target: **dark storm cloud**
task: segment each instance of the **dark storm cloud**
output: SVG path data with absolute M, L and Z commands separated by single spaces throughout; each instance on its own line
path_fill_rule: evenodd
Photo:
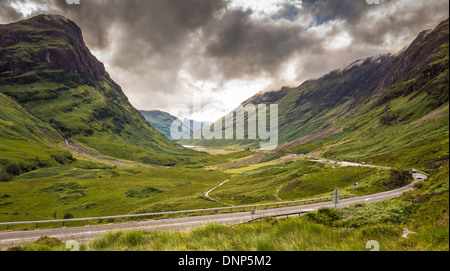
M 366 20 L 365 24 L 349 24 L 348 28 L 356 43 L 357 42 L 369 44 L 377 44 L 381 45 L 390 38 L 398 39 L 407 38 L 410 42 L 420 31 L 435 27 L 439 22 L 448 18 L 449 14 L 449 1 L 428 0 L 404 2 L 394 1 L 392 0 L 388 2 L 385 0 L 386 3 L 379 7 L 381 14 L 385 14 L 385 16 L 379 16 L 375 19 L 371 20 Z M 367 12 L 363 15 L 367 16 Z M 369 9 L 368 12 L 373 11 Z
M 154 0 L 150 1 L 138 0 L 83 0 L 81 5 L 67 5 L 65 0 L 56 0 L 56 4 L 64 13 L 80 23 L 89 35 L 96 46 L 104 47 L 108 45 L 107 40 L 108 29 L 112 26 L 116 24 L 124 31 L 131 40 L 124 41 L 132 46 L 134 41 L 146 41 L 155 50 L 159 51 L 172 50 L 179 45 L 190 32 L 208 23 L 213 17 L 216 12 L 226 7 L 226 0 L 192 0 L 188 1 L 172 0 Z
M 208 57 L 214 58 L 226 77 L 233 78 L 239 77 L 243 75 L 259 75 L 263 72 L 276 73 L 282 64 L 295 53 L 309 48 L 319 41 L 312 36 L 305 33 L 304 27 L 287 23 L 274 24 L 266 21 L 256 21 L 251 18 L 251 11 L 234 10 L 226 13 L 216 25 L 213 25 L 207 30 L 212 38 L 206 42 L 206 53 Z
M 115 54 L 109 60 L 109 64 L 126 72 L 140 75 L 141 80 L 147 80 L 148 91 L 163 91 L 167 93 L 172 93 L 178 89 L 175 85 L 179 71 L 190 56 L 186 55 L 186 49 L 198 31 L 211 22 L 219 12 L 223 12 L 226 8 L 228 1 L 224 0 L 192 0 L 188 1 L 172 0 L 154 0 L 150 1 L 138 0 L 105 0 L 101 1 L 95 0 L 83 0 L 80 5 L 67 5 L 65 0 L 56 0 L 57 7 L 62 10 L 63 14 L 78 23 L 83 30 L 88 44 L 94 49 L 103 50 L 114 50 Z
M 325 51 L 321 40 L 306 31 L 304 26 L 292 23 L 252 18 L 253 10 L 228 9 L 229 0 L 151 0 L 82 0 L 80 5 L 68 5 L 66 0 L 35 0 L 34 2 L 47 2 L 62 14 L 79 24 L 90 47 L 97 50 L 109 49 L 114 46 L 115 50 L 120 53 L 111 58 L 109 64 L 127 70 L 131 69 L 142 70 L 158 67 L 163 70 L 178 69 L 186 60 L 191 61 L 190 67 L 200 69 L 199 64 L 215 64 L 227 79 L 249 76 L 256 76 L 261 73 L 276 73 L 285 61 L 297 53 L 303 52 L 316 54 Z M 415 34 L 425 23 L 448 8 L 448 2 L 432 0 L 420 1 L 425 4 L 413 4 L 408 12 L 379 18 L 371 24 L 364 20 L 369 12 L 380 9 L 395 8 L 394 4 L 400 1 L 384 0 L 382 5 L 368 5 L 366 0 L 303 0 L 303 8 L 299 10 L 285 3 L 280 6 L 280 14 L 284 14 L 288 11 L 294 12 L 287 17 L 292 20 L 301 13 L 312 14 L 315 19 L 313 26 L 335 21 L 344 23 L 328 34 L 332 35 L 344 29 L 349 32 L 355 42 L 374 44 L 383 43 L 387 36 L 410 31 Z M 20 14 L 10 6 L 11 0 L 1 0 L 0 16 L 5 20 L 20 20 Z M 198 63 L 188 59 L 192 53 L 198 58 Z M 187 49 L 191 43 L 197 48 Z
M 10 1 L 2 0 L 0 0 L 0 19 L 1 19 L 6 22 L 13 22 L 22 19 L 22 14 L 21 14 L 16 10 L 12 7 L 10 5 Z
M 57 5 L 66 15 L 81 25 L 89 45 L 103 49 L 110 45 L 111 36 L 116 35 L 123 41 L 113 44 L 120 48 L 120 54 L 113 58 L 110 64 L 119 66 L 125 69 L 138 68 L 135 64 L 164 56 L 163 62 L 155 63 L 162 70 L 176 68 L 183 64 L 181 57 L 185 56 L 187 45 L 197 39 L 202 40 L 196 44 L 198 50 L 206 52 L 201 57 L 209 57 L 218 68 L 225 78 L 236 78 L 250 76 L 257 76 L 263 73 L 276 73 L 280 67 L 294 52 L 298 52 L 314 43 L 313 37 L 304 35 L 304 28 L 299 26 L 284 24 L 273 25 L 269 22 L 261 22 L 252 20 L 252 10 L 227 10 L 227 0 L 193 0 L 189 1 L 171 0 L 155 0 L 151 1 L 135 0 L 126 1 L 120 0 L 84 0 L 81 5 L 67 5 L 65 0 L 57 0 Z M 191 69 L 201 69 L 200 63 L 193 63 Z M 152 64 L 147 63 L 147 67 L 152 69 Z M 193 70 L 193 73 L 201 74 Z
M 10 6 L 14 2 L 48 3 L 47 12 L 60 14 L 76 22 L 82 30 L 87 45 L 109 66 L 108 70 L 139 109 L 167 109 L 169 103 L 177 99 L 185 99 L 186 93 L 202 91 L 202 81 L 214 82 L 215 87 L 210 87 L 210 91 L 217 92 L 231 79 L 249 79 L 263 77 L 273 81 L 269 88 L 276 89 L 285 84 L 299 84 L 304 80 L 322 75 L 334 69 L 343 67 L 357 59 L 370 56 L 388 50 L 395 53 L 399 44 L 406 45 L 423 29 L 432 27 L 448 17 L 449 0 L 428 0 L 418 1 L 396 0 L 384 0 L 381 5 L 368 5 L 366 0 L 303 0 L 302 6 L 297 5 L 298 1 L 277 1 L 278 12 L 261 16 L 264 12 L 237 7 L 228 0 L 82 0 L 80 5 L 68 5 L 66 0 L 0 0 L 0 18 L 7 22 L 17 21 L 23 16 Z M 297 66 L 292 68 L 297 75 L 296 81 L 286 82 L 284 78 L 286 64 L 297 59 Z M 350 38 L 349 45 L 335 50 L 329 45 L 339 43 L 346 35 Z M 191 77 L 179 76 L 187 72 Z

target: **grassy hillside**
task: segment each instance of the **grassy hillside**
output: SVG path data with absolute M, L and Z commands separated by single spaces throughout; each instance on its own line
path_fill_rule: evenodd
M 17 118 L 27 119 L 38 127 L 31 128 L 25 133 L 21 133 L 33 144 L 41 145 L 42 133 L 48 133 L 43 139 L 48 138 L 55 148 L 55 144 L 64 145 L 64 139 L 68 140 L 71 145 L 92 150 L 103 155 L 150 164 L 172 165 L 184 160 L 196 153 L 171 142 L 147 122 L 144 118 L 129 102 L 122 90 L 107 74 L 103 66 L 89 51 L 82 38 L 81 30 L 72 22 L 60 16 L 41 15 L 31 19 L 8 25 L 0 25 L 0 32 L 3 37 L 0 44 L 0 92 L 2 96 L 2 103 L 12 103 L 23 114 Z M 13 122 L 15 126 L 20 126 L 21 122 L 11 120 L 14 114 L 5 104 L 5 110 L 2 110 L 2 124 L 0 131 L 0 142 L 5 146 L 10 146 L 11 135 L 7 124 Z M 35 158 L 39 153 L 32 152 L 28 157 L 26 147 L 20 148 L 21 144 L 12 143 L 18 147 L 16 156 L 26 155 L 21 160 Z M 13 157 L 5 154 L 4 159 Z
M 379 240 L 383 250 L 448 250 L 448 116 L 448 20 L 432 31 L 422 32 L 409 48 L 399 54 L 381 56 L 355 62 L 347 68 L 307 82 L 296 88 L 288 88 L 255 96 L 245 103 L 278 103 L 280 111 L 280 148 L 270 153 L 243 149 L 259 146 L 257 141 L 181 141 L 189 145 L 243 145 L 235 149 L 240 151 L 216 155 L 186 149 L 168 139 L 145 120 L 144 116 L 131 105 L 123 92 L 84 45 L 80 28 L 63 17 L 42 15 L 22 22 L 0 26 L 0 188 L 0 221 L 49 220 L 55 218 L 88 217 L 220 207 L 224 205 L 205 197 L 205 193 L 225 181 L 230 180 L 209 194 L 212 198 L 234 205 L 302 199 L 330 195 L 336 186 L 342 194 L 360 195 L 385 191 L 409 184 L 411 167 L 430 173 L 431 177 L 400 198 L 380 203 L 351 206 L 338 211 L 325 209 L 297 219 L 276 221 L 272 219 L 234 227 L 210 226 L 187 233 L 148 233 L 138 232 L 110 234 L 83 247 L 87 250 L 274 250 L 364 250 L 367 240 Z M 310 155 L 389 166 L 393 170 L 331 165 L 310 161 Z M 45 238 L 14 250 L 64 250 L 61 241 Z M 406 239 L 401 237 L 404 227 L 417 233 Z M 353 189 L 353 181 L 360 184 L 358 190 Z M 75 222 L 66 226 L 82 226 Z M 290 155 L 304 153 L 307 157 Z M 29 229 L 27 225 L 14 229 Z
M 160 111 L 154 110 L 156 111 L 140 111 L 141 113 L 148 122 L 159 131 L 165 135 L 168 139 L 173 140 L 171 136 L 171 127 L 174 122 L 177 121 L 181 123 L 182 127 L 179 127 L 179 131 L 187 131 L 180 134 L 184 137 L 189 137 L 193 132 L 191 128 L 185 124 L 180 121 L 177 117 L 173 116 L 168 113 Z
M 366 245 L 369 240 L 375 240 L 379 243 L 381 251 L 449 251 L 449 224 L 448 207 L 449 203 L 448 178 L 448 165 L 436 171 L 426 182 L 417 184 L 414 190 L 397 199 L 376 203 L 355 205 L 338 210 L 324 208 L 298 218 L 294 218 L 277 220 L 268 218 L 261 221 L 229 227 L 211 224 L 205 227 L 182 233 L 174 232 L 146 232 L 138 231 L 109 233 L 87 244 L 81 245 L 81 250 L 120 251 L 126 250 L 137 251 L 367 251 Z M 38 241 L 9 249 L 14 251 L 59 250 L 66 250 L 64 243 L 56 239 L 42 238 Z M 410 232 L 405 237 L 405 232 Z
M 55 166 L 60 165 L 56 158 L 60 157 L 64 163 L 64 157 L 71 157 L 70 153 L 58 147 L 57 143 L 63 139 L 58 132 L 50 125 L 40 120 L 32 115 L 13 99 L 1 93 L 0 95 L 0 182 L 11 181 L 14 176 L 40 168 Z
M 0 221 L 4 222 L 13 221 L 52 220 L 56 211 L 56 218 L 63 219 L 65 214 L 69 213 L 75 217 L 89 217 L 142 213 L 221 207 L 218 203 L 211 201 L 204 197 L 205 192 L 227 179 L 229 175 L 218 170 L 198 169 L 189 169 L 182 167 L 167 168 L 163 167 L 107 168 L 101 166 L 87 166 L 80 161 L 63 166 L 39 169 L 19 176 L 12 182 L 0 182 Z
M 209 194 L 219 201 L 235 205 L 242 205 L 266 202 L 288 201 L 314 198 L 319 197 L 331 196 L 335 188 L 339 188 L 342 195 L 349 195 L 356 196 L 381 192 L 401 187 L 410 183 L 413 179 L 407 171 L 395 168 L 390 170 L 378 168 L 358 167 L 344 167 L 312 161 L 305 159 L 281 162 L 264 162 L 248 166 L 229 168 L 221 167 L 224 172 L 231 174 L 229 182 Z M 360 185 L 356 191 L 353 185 L 355 181 Z
M 448 72 L 448 19 L 432 30 L 420 33 L 414 42 L 405 50 L 395 55 L 389 54 L 356 61 L 343 70 L 337 70 L 318 79 L 308 81 L 296 88 L 284 88 L 279 91 L 260 93 L 242 104 L 279 104 L 279 152 L 320 155 L 336 159 L 371 162 L 382 165 L 407 166 L 425 166 L 429 161 L 448 157 L 448 99 L 449 95 Z M 221 146 L 240 145 L 258 148 L 259 142 L 254 140 L 188 140 L 181 143 L 203 146 Z

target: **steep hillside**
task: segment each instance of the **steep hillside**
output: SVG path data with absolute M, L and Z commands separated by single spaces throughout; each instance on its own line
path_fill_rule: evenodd
M 74 23 L 61 16 L 47 15 L 40 15 L 30 19 L 7 25 L 0 25 L 0 87 L 2 111 L 0 115 L 0 143 L 3 148 L 9 148 L 14 145 L 18 146 L 17 153 L 21 160 L 35 158 L 27 155 L 27 148 L 22 148 L 24 141 L 39 145 L 43 144 L 58 149 L 64 146 L 65 138 L 72 145 L 88 149 L 108 156 L 151 164 L 171 165 L 184 159 L 176 155 L 192 155 L 191 151 L 185 149 L 169 140 L 148 123 L 140 113 L 130 103 L 120 87 L 110 78 L 103 65 L 90 52 L 83 41 L 81 29 Z M 2 160 L 14 157 L 2 152 Z
M 307 81 L 297 88 L 284 88 L 278 91 L 260 93 L 242 104 L 279 104 L 279 151 L 301 153 L 309 153 L 313 152 L 329 157 L 358 161 L 367 160 L 383 164 L 389 163 L 425 165 L 427 161 L 448 156 L 448 19 L 433 30 L 421 32 L 407 49 L 394 55 L 390 54 L 373 57 L 356 61 L 343 70 L 337 70 L 315 80 Z M 249 140 L 190 140 L 183 143 L 207 146 L 232 145 L 238 144 L 258 147 L 258 142 Z
M 192 133 L 191 128 L 187 125 L 183 123 L 176 117 L 168 113 L 156 110 L 151 111 L 140 111 L 141 113 L 148 122 L 159 131 L 165 135 L 168 139 L 173 140 L 171 136 L 171 127 L 174 122 L 177 121 L 183 125 L 183 128 L 179 127 L 180 131 L 188 131 L 186 132 L 182 132 L 183 137 L 189 137 Z

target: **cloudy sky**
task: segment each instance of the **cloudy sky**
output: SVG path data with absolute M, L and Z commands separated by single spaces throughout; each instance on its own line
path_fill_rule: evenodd
M 316 78 L 338 68 L 343 68 L 358 59 L 400 50 L 409 44 L 421 30 L 432 28 L 449 16 L 449 0 L 385 0 L 378 4 L 369 5 L 366 0 L 162 0 L 80 0 L 80 5 L 68 5 L 73 0 L 0 0 L 0 23 L 8 23 L 43 13 L 60 14 L 76 22 L 82 29 L 87 46 L 105 65 L 112 78 L 120 84 L 134 106 L 142 110 L 161 110 L 169 112 L 174 105 L 181 104 L 192 105 L 194 99 L 202 98 L 202 105 L 208 105 L 208 110 L 193 112 L 192 118 L 199 120 L 214 121 L 235 108 L 243 101 L 261 91 L 276 90 L 284 86 L 297 86 L 307 79 Z

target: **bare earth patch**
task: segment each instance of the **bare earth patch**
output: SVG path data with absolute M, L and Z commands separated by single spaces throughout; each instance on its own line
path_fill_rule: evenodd
M 150 166 L 148 165 L 136 162 L 119 160 L 114 158 L 106 157 L 92 150 L 77 144 L 72 141 L 66 141 L 63 147 L 71 152 L 72 155 L 76 157 L 85 159 L 91 161 L 99 162 L 108 164 L 113 166 L 129 168 L 139 166 Z
M 449 110 L 449 105 L 446 106 L 442 108 L 432 112 L 425 116 L 413 122 L 413 124 L 418 124 L 424 122 L 424 121 L 437 118 L 445 114 L 445 112 Z

